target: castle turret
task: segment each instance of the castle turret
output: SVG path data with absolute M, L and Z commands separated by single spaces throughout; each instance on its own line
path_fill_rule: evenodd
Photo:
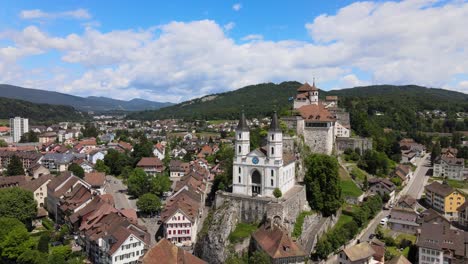
M 250 151 L 250 136 L 249 127 L 248 127 L 244 112 L 242 111 L 241 117 L 239 121 L 238 125 L 236 129 L 235 154 L 236 156 L 245 157 Z
M 278 113 L 274 112 L 268 133 L 267 143 L 268 155 L 269 159 L 282 160 L 283 146 L 282 132 L 278 119 L 277 114 Z

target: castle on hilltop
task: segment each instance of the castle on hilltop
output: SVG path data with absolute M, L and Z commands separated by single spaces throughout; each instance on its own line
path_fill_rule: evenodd
M 279 125 L 277 114 L 275 112 L 272 118 L 267 137 L 267 143 L 265 147 L 259 148 L 254 150 L 250 150 L 250 132 L 243 112 L 236 129 L 235 155 L 233 163 L 233 193 L 251 196 L 257 195 L 267 197 L 273 197 L 273 191 L 278 187 L 284 194 L 291 189 L 295 184 L 295 157 L 293 153 L 287 153 L 283 147 L 283 135 Z

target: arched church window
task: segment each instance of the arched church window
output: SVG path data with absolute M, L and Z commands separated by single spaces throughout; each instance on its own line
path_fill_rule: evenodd
M 274 155 L 274 147 L 271 147 L 271 154 Z
M 241 176 L 238 177 L 238 182 L 241 183 Z
M 241 133 L 239 133 L 238 136 L 239 139 L 241 139 Z
M 274 174 L 274 170 L 271 170 L 271 175 L 273 178 Z
M 241 168 L 239 166 L 238 171 L 240 175 L 241 172 Z
M 238 148 L 238 152 L 240 155 L 241 151 L 241 146 L 239 146 Z
M 271 140 L 274 140 L 274 134 L 271 134 Z
M 274 185 L 274 181 L 275 180 L 271 179 L 271 184 L 272 188 Z

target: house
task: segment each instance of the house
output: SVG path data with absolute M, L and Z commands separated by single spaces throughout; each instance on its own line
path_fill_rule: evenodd
M 2 169 L 6 169 L 8 166 L 11 159 L 11 157 L 16 156 L 20 158 L 25 169 L 26 170 L 36 165 L 41 160 L 42 156 L 41 154 L 36 152 L 30 151 L 17 151 L 3 150 L 1 151 L 0 152 L 0 170 Z
M 95 138 L 87 138 L 79 141 L 73 148 L 76 152 L 81 153 L 88 154 L 93 150 L 97 148 L 97 143 Z
M 411 262 L 406 258 L 402 255 L 401 255 L 393 257 L 391 260 L 390 260 L 385 263 L 387 264 L 411 264 Z
M 385 252 L 386 250 L 385 243 L 381 241 L 376 238 L 373 238 L 369 243 L 374 251 L 375 252 L 373 255 L 374 263 L 377 264 L 383 264 L 385 261 Z
M 375 263 L 373 256 L 376 253 L 372 247 L 368 242 L 362 242 L 364 243 L 357 244 L 353 246 L 345 248 L 338 254 L 339 258 L 339 263 L 344 264 L 368 264 Z
M 401 196 L 396 205 L 396 207 L 400 208 L 413 209 L 413 210 L 415 209 L 417 204 L 417 200 L 411 196 L 409 195 L 405 195 Z
M 0 136 L 2 136 L 6 135 L 10 133 L 10 128 L 5 126 L 0 126 Z
M 53 179 L 53 175 L 47 174 L 49 175 L 43 175 L 33 180 L 25 182 L 24 182 L 19 186 L 22 188 L 30 191 L 33 192 L 33 196 L 35 201 L 36 201 L 38 208 L 44 208 L 46 204 L 47 194 L 47 186 L 49 182 Z
M 272 264 L 305 263 L 307 255 L 301 247 L 289 236 L 289 232 L 278 225 L 271 223 L 266 223 L 253 233 L 251 241 L 252 247 L 256 250 L 264 252 L 268 255 Z
M 28 181 L 28 177 L 23 175 L 20 175 L 16 176 L 0 176 L 0 188 L 4 188 L 15 187 L 20 186 L 24 184 Z
M 158 158 L 156 157 L 144 157 L 137 163 L 136 167 L 139 168 L 143 169 L 148 175 L 153 176 L 154 176 L 163 172 L 164 170 L 164 165 L 162 161 Z
M 166 201 L 166 205 L 164 209 L 161 213 L 161 219 L 163 223 L 163 229 L 164 237 L 173 243 L 179 245 L 191 246 L 196 240 L 197 230 L 199 222 L 199 218 L 202 216 L 203 204 L 202 195 L 192 188 L 186 185 L 185 187 L 172 196 Z
M 114 143 L 112 142 L 107 144 L 108 148 L 114 149 L 118 151 L 123 153 L 126 152 L 132 152 L 133 150 L 133 146 L 129 143 L 122 141 L 118 141 L 120 142 Z
M 175 181 L 179 180 L 184 176 L 186 171 L 188 170 L 190 165 L 189 163 L 185 163 L 180 160 L 171 160 L 169 164 L 170 175 L 170 179 L 173 181 Z
M 419 227 L 418 218 L 418 214 L 414 210 L 410 209 L 397 208 L 393 208 L 391 212 L 388 220 L 387 225 L 390 229 L 396 232 L 411 234 L 416 234 Z
M 456 220 L 458 216 L 458 207 L 462 205 L 465 201 L 464 195 L 457 190 L 445 183 L 433 182 L 425 187 L 425 200 L 428 205 L 437 210 L 443 213 L 447 217 L 451 220 Z
M 70 189 L 70 191 L 66 193 L 60 198 L 57 206 L 56 219 L 56 223 L 63 224 L 61 223 L 66 223 L 67 217 L 72 214 L 78 211 L 84 207 L 93 200 L 94 196 L 89 186 L 81 184 L 78 184 Z
M 43 156 L 43 157 L 41 161 L 41 164 L 50 171 L 53 172 L 63 172 L 68 170 L 68 167 L 77 156 L 75 154 L 71 153 L 48 153 Z
M 173 244 L 168 240 L 163 238 L 147 252 L 141 260 L 142 264 L 196 264 L 205 264 L 206 262 L 200 259 L 186 251 L 178 247 Z
M 197 155 L 198 158 L 206 158 L 208 156 L 213 154 L 213 150 L 211 146 L 209 145 L 204 145 L 200 150 L 198 154 Z
M 448 228 L 444 225 L 436 223 L 423 223 L 419 234 L 418 235 L 416 244 L 418 248 L 418 253 L 419 259 L 418 263 L 422 264 L 437 263 L 467 263 L 468 261 L 465 246 L 468 242 L 468 237 L 463 230 L 453 230 Z
M 154 156 L 162 160 L 165 158 L 165 146 L 164 146 L 160 143 L 156 143 L 153 148 L 153 152 Z
M 411 178 L 412 176 L 412 172 L 410 166 L 401 164 L 399 164 L 391 174 L 392 177 L 396 177 L 400 179 L 402 183 L 402 186 L 406 185 Z
M 49 183 L 47 187 L 46 208 L 50 216 L 58 221 L 60 220 L 58 217 L 60 201 L 64 196 L 80 186 L 83 185 L 89 188 L 89 184 L 84 181 L 76 176 L 72 175 L 72 173 L 67 171 L 62 173 L 58 176 L 54 177 Z
M 458 224 L 466 230 L 468 230 L 468 201 L 465 201 L 462 205 L 458 207 L 457 212 L 458 210 Z
M 29 176 L 34 177 L 32 178 L 36 179 L 43 175 L 47 175 L 50 174 L 50 171 L 46 168 L 40 164 L 38 163 L 28 169 L 27 171 Z
M 389 202 L 393 201 L 395 197 L 395 193 L 396 187 L 391 181 L 385 178 L 372 178 L 368 180 L 369 186 L 368 192 L 371 194 L 377 194 L 383 197 L 384 195 L 388 195 L 389 197 Z
M 171 155 L 175 158 L 184 157 L 187 153 L 187 151 L 183 148 L 177 147 L 173 149 L 172 148 Z
M 400 140 L 399 145 L 400 143 L 400 149 L 405 152 L 410 152 L 414 153 L 416 157 L 420 157 L 424 156 L 426 152 L 426 148 L 424 145 L 417 143 L 412 139 L 407 138 L 403 138 L 405 139 Z
M 412 163 L 414 164 L 416 160 L 417 155 L 418 154 L 410 150 L 402 150 L 401 156 L 401 160 L 400 163 Z
M 88 155 L 88 161 L 92 163 L 93 164 L 97 164 L 95 163 L 99 160 L 104 160 L 104 158 L 107 153 L 107 151 L 100 149 L 93 149 Z
M 57 138 L 57 133 L 55 132 L 46 132 L 39 135 L 38 134 L 39 143 L 44 144 L 55 142 Z
M 459 158 L 453 157 L 447 155 L 443 155 L 434 162 L 433 173 L 433 177 L 445 177 L 449 179 L 458 180 L 465 180 L 464 173 L 465 168 L 464 163 L 465 163 L 463 158 Z
M 84 177 L 84 181 L 86 181 L 91 187 L 94 190 L 99 194 L 105 194 L 104 189 L 106 178 L 106 177 L 105 173 L 101 172 L 92 172 L 88 173 L 85 173 Z
M 430 208 L 420 213 L 419 224 L 421 225 L 424 223 L 433 223 L 442 224 L 446 226 L 447 228 L 451 228 L 451 223 L 443 216 L 432 208 Z
M 93 171 L 94 169 L 93 165 L 90 162 L 83 158 L 79 158 L 81 159 L 74 160 L 73 163 L 75 163 L 79 165 L 83 169 L 85 173 L 89 173 Z

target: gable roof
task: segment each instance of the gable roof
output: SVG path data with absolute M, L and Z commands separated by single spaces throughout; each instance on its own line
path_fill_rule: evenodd
M 426 191 L 429 191 L 437 194 L 441 196 L 445 197 L 447 196 L 455 191 L 456 190 L 447 184 L 442 184 L 436 181 L 435 181 L 430 184 L 425 186 Z
M 343 249 L 343 251 L 346 255 L 352 261 L 356 261 L 365 259 L 369 258 L 375 254 L 375 250 L 371 247 L 369 243 L 365 242 L 359 244 Z
M 406 258 L 402 255 L 398 255 L 400 256 L 393 257 L 390 261 L 385 262 L 388 264 L 411 264 L 411 262 Z
M 43 175 L 38 178 L 21 184 L 21 188 L 34 192 L 35 191 L 41 186 L 52 180 L 53 176 L 54 175 L 47 174 L 49 175 Z
M 314 82 L 312 86 L 306 82 L 296 90 L 299 92 L 303 92 L 314 91 L 318 91 L 318 89 L 315 85 L 315 84 Z
M 105 173 L 101 172 L 92 172 L 90 173 L 85 173 L 84 180 L 92 186 L 95 187 L 102 187 L 104 184 L 106 179 L 105 177 Z
M 136 166 L 139 167 L 156 167 L 163 166 L 163 163 L 159 158 L 155 157 L 142 157 L 140 161 L 138 162 Z
M 274 224 L 272 225 L 264 225 L 252 234 L 252 236 L 260 247 L 273 259 L 277 259 L 291 257 L 304 257 L 307 255 L 300 246 L 295 243 L 285 230 Z
M 308 121 L 313 122 L 329 122 L 336 121 L 336 119 L 332 113 L 321 104 L 313 104 L 309 105 L 304 105 L 297 109 L 304 120 Z
M 142 259 L 142 264 L 202 264 L 207 263 L 186 251 L 176 246 L 165 238 L 163 238 L 154 246 L 148 251 Z

